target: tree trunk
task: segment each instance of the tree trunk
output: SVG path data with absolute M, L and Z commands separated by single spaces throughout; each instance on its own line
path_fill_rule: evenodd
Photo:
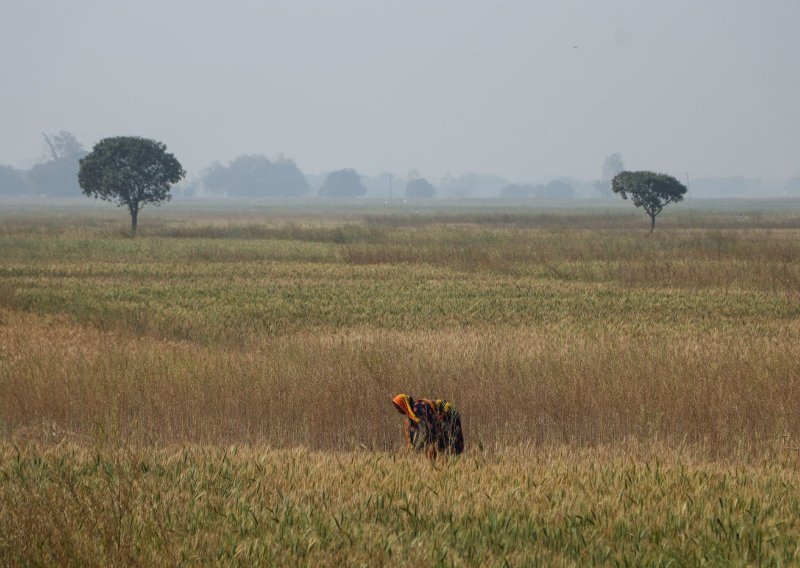
M 650 215 L 651 219 L 651 223 L 650 232 L 652 234 L 654 230 L 655 223 L 656 217 L 655 215 Z
M 58 155 L 52 142 L 50 138 L 47 134 L 43 133 L 42 136 L 43 134 L 44 139 L 50 150 L 54 161 L 58 159 Z
M 138 208 L 130 208 L 131 220 L 131 236 L 136 238 L 137 232 L 137 228 Z

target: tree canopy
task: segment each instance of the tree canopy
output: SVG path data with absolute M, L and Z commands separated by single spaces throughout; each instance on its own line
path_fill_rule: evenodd
M 651 233 L 654 229 L 656 217 L 666 205 L 682 201 L 688 189 L 675 178 L 666 174 L 647 171 L 622 171 L 612 179 L 612 190 L 626 200 L 629 194 L 635 206 L 642 207 L 651 218 Z
M 294 197 L 302 195 L 310 191 L 310 185 L 294 161 L 282 158 L 272 161 L 262 155 L 246 155 L 238 157 L 226 166 L 215 164 L 204 175 L 203 182 L 205 189 L 212 193 L 223 193 L 230 197 Z
M 417 178 L 408 182 L 406 186 L 406 196 L 409 198 L 434 198 L 436 191 L 433 185 L 425 178 Z
M 173 154 L 167 153 L 165 144 L 157 141 L 140 137 L 110 137 L 102 140 L 95 145 L 91 153 L 81 159 L 78 177 L 80 185 L 85 195 L 109 201 L 128 208 L 131 216 L 132 235 L 136 236 L 138 213 L 146 204 L 160 205 L 163 201 L 170 201 L 170 187 L 185 177 L 185 171 Z
M 602 180 L 595 182 L 595 188 L 602 198 L 613 197 L 613 193 L 611 188 L 612 180 L 615 176 L 624 170 L 624 163 L 620 153 L 613 153 L 605 158 L 602 170 Z
M 605 183 L 610 183 L 615 176 L 624 170 L 624 163 L 620 153 L 613 153 L 606 158 L 603 165 L 602 180 Z
M 76 177 L 79 166 L 79 160 L 85 156 L 87 152 L 73 134 L 67 131 L 62 131 L 55 135 L 42 134 L 49 151 L 48 156 L 34 166 L 27 172 L 26 179 L 32 190 L 35 194 L 54 196 L 78 196 L 82 193 Z
M 357 172 L 352 169 L 344 169 L 330 172 L 326 177 L 319 191 L 321 197 L 358 197 L 366 194 L 366 190 Z

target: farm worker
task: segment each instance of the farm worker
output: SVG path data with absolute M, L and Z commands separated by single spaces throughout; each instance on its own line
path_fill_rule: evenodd
M 429 458 L 433 458 L 437 452 L 449 454 L 459 454 L 463 451 L 464 443 L 460 417 L 454 406 L 449 402 L 441 400 L 433 401 L 426 399 L 415 400 L 407 394 L 399 394 L 391 400 L 398 412 L 406 416 L 405 438 L 409 447 L 418 451 L 424 451 Z
M 450 402 L 439 399 L 435 400 L 435 413 L 440 423 L 438 446 L 439 451 L 449 454 L 453 454 L 457 455 L 462 453 L 464 448 L 464 441 L 461 423 L 460 416 L 454 405 Z

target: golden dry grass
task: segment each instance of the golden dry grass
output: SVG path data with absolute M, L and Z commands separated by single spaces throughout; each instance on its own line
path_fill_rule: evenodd
M 222 563 L 244 565 L 588 565 L 794 564 L 800 553 L 800 478 L 796 470 L 765 462 L 744 467 L 709 463 L 662 448 L 645 450 L 635 447 L 586 451 L 565 449 L 531 452 L 508 450 L 489 456 L 476 452 L 458 460 L 436 465 L 398 452 L 315 453 L 300 449 L 194 447 L 158 450 L 71 446 L 14 448 L 4 443 L 0 448 L 0 501 L 4 513 L 0 531 L 0 561 L 4 564 L 159 565 Z
M 123 216 L 106 209 L 26 207 L 0 214 L 0 512 L 13 521 L 0 527 L 0 563 L 139 564 L 189 562 L 401 563 L 488 564 L 622 562 L 637 564 L 764 563 L 797 561 L 797 472 L 789 446 L 800 434 L 800 218 L 795 209 L 762 212 L 694 210 L 666 218 L 650 237 L 637 216 L 615 210 L 536 212 L 465 209 L 453 213 L 302 210 L 288 206 L 265 220 L 263 211 L 182 209 L 141 219 L 143 238 L 128 240 Z M 454 400 L 463 415 L 468 452 L 463 460 L 434 469 L 401 453 L 401 422 L 388 401 L 400 391 Z
M 493 447 L 521 444 L 567 444 L 585 447 L 633 439 L 699 445 L 711 456 L 760 451 L 787 433 L 800 433 L 800 380 L 795 347 L 800 330 L 796 322 L 762 329 L 762 337 L 737 336 L 735 330 L 698 331 L 678 337 L 664 329 L 642 329 L 635 335 L 617 326 L 584 335 L 573 325 L 496 329 L 490 335 L 480 331 L 385 331 L 361 328 L 326 334 L 309 333 L 267 338 L 244 349 L 135 336 L 77 326 L 52 316 L 21 315 L 4 311 L 0 328 L 2 391 L 0 414 L 6 435 L 14 439 L 87 439 L 102 431 L 135 443 L 268 443 L 279 447 L 302 445 L 318 449 L 348 449 L 361 445 L 377 449 L 398 448 L 400 422 L 388 403 L 395 392 L 410 391 L 454 399 L 463 413 L 468 442 Z

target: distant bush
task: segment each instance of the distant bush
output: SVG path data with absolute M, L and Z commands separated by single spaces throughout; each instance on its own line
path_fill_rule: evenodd
M 357 172 L 353 169 L 344 169 L 330 172 L 326 177 L 320 190 L 320 196 L 327 197 L 358 197 L 366 194 L 366 190 Z
M 408 182 L 406 189 L 406 196 L 409 198 L 434 198 L 436 191 L 433 185 L 424 178 L 418 178 Z

